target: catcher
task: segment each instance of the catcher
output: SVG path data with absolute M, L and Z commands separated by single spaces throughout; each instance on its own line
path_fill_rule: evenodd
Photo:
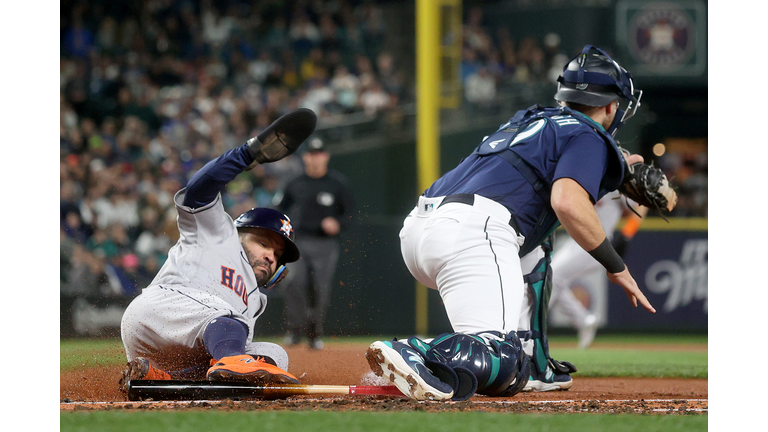
M 613 137 L 619 127 L 635 114 L 643 92 L 635 89 L 631 74 L 598 48 L 588 45 L 564 67 L 555 96 L 559 107 L 534 106 L 520 111 L 483 140 L 473 153 L 435 182 L 419 197 L 417 205 L 405 219 L 400 234 L 402 256 L 409 271 L 419 282 L 440 292 L 453 332 L 428 339 L 417 338 L 373 342 L 365 355 L 374 373 L 388 377 L 401 391 L 415 399 L 464 400 L 476 392 L 483 395 L 509 397 L 523 390 L 568 389 L 573 382 L 569 374 L 577 370 L 569 363 L 550 359 L 545 333 L 551 274 L 549 267 L 552 233 L 560 223 L 573 239 L 606 269 L 610 281 L 622 287 L 633 305 L 655 312 L 603 230 L 593 205 L 608 193 L 620 187 L 634 201 L 652 208 L 672 208 L 677 199 L 662 174 L 644 164 L 641 156 L 622 153 Z

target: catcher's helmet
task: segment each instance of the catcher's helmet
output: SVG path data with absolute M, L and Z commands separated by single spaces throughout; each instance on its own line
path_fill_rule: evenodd
M 253 208 L 239 216 L 234 222 L 237 228 L 261 228 L 270 230 L 280 235 L 284 241 L 284 252 L 277 264 L 283 264 L 297 261 L 300 257 L 300 252 L 294 242 L 294 231 L 290 219 L 285 215 L 279 211 L 267 208 Z
M 614 135 L 617 129 L 636 113 L 643 91 L 634 89 L 634 83 L 630 72 L 622 67 L 602 50 L 591 45 L 586 45 L 580 54 L 575 57 L 564 67 L 562 75 L 557 78 L 558 88 L 554 98 L 558 101 L 565 101 L 590 106 L 605 106 L 621 98 L 629 102 L 625 110 L 619 110 L 608 132 Z

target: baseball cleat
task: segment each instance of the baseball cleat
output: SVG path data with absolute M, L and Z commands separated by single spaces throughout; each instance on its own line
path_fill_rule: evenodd
M 252 169 L 255 165 L 277 161 L 295 152 L 302 143 L 314 132 L 317 120 L 316 114 L 311 109 L 301 108 L 284 115 L 277 119 L 261 133 L 247 141 L 248 151 L 254 157 L 254 161 L 247 169 Z
M 589 347 L 595 338 L 598 325 L 598 321 L 596 315 L 591 314 L 586 317 L 584 322 L 582 326 L 578 331 L 578 349 L 585 349 Z
M 372 370 L 376 375 L 389 380 L 404 394 L 416 400 L 450 400 L 454 393 L 453 388 L 435 377 L 425 365 L 422 356 L 408 345 L 395 341 L 377 341 L 371 344 L 365 356 Z
M 261 357 L 254 357 L 250 355 L 239 355 L 226 357 L 216 361 L 212 361 L 212 366 L 207 373 L 207 379 L 210 381 L 232 381 L 245 382 L 258 385 L 275 384 L 299 384 L 299 380 L 291 374 L 267 362 Z
M 571 376 L 568 374 L 555 373 L 549 365 L 544 373 L 540 373 L 535 366 L 531 366 L 531 373 L 528 382 L 522 391 L 530 391 L 543 392 L 559 390 L 566 390 L 570 388 L 573 382 Z
M 166 372 L 154 367 L 151 363 L 149 359 L 142 357 L 138 357 L 128 362 L 119 383 L 119 387 L 121 391 L 127 393 L 128 387 L 128 383 L 132 380 L 170 380 L 171 376 Z

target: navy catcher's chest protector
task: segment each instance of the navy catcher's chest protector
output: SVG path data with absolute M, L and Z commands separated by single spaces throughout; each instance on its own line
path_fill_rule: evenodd
M 551 176 L 559 156 L 557 152 L 557 142 L 553 143 L 543 142 L 546 129 L 566 125 L 579 125 L 597 133 L 605 142 L 608 149 L 608 162 L 605 174 L 601 180 L 598 199 L 617 188 L 622 181 L 624 168 L 623 158 L 613 138 L 593 121 L 583 114 L 565 107 L 543 107 L 536 105 L 524 110 L 520 110 L 509 121 L 488 137 L 472 153 L 481 157 L 490 156 L 498 156 L 510 163 L 532 186 L 545 205 L 531 232 L 525 233 L 526 240 L 520 251 L 520 256 L 524 256 L 546 240 L 559 223 L 550 203 L 551 189 L 551 179 L 544 176 Z M 541 160 L 546 163 L 556 162 L 549 167 L 542 165 L 535 167 L 534 160 Z

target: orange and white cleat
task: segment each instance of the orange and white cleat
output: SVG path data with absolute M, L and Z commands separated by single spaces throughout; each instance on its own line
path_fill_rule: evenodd
M 291 374 L 267 362 L 261 357 L 254 357 L 250 355 L 236 355 L 223 358 L 217 361 L 212 361 L 212 366 L 207 373 L 207 379 L 210 381 L 235 381 L 246 382 L 259 385 L 274 384 L 299 384 L 299 380 Z
M 132 380 L 172 380 L 170 374 L 153 366 L 148 358 L 138 357 L 128 362 L 126 367 L 120 380 L 120 390 L 127 393 L 128 383 Z

